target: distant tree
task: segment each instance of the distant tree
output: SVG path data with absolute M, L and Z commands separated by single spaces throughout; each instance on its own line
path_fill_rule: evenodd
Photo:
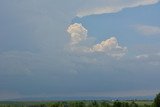
M 93 107 L 99 107 L 99 105 L 97 101 L 93 101 L 92 104 Z
M 133 100 L 130 105 L 130 107 L 138 107 L 138 103 L 137 105 Z
M 79 102 L 79 107 L 85 107 L 85 103 L 83 102 Z
M 158 94 L 157 94 L 154 100 L 153 107 L 160 107 L 160 93 Z
M 93 107 L 93 104 L 92 103 L 88 103 L 87 106 L 88 107 Z
M 75 102 L 69 102 L 69 107 L 76 107 L 75 104 Z M 64 107 L 64 106 L 65 105 L 61 106 Z
M 110 107 L 110 106 L 107 102 L 103 101 L 101 104 L 101 107 Z
M 60 107 L 60 103 L 59 102 L 57 102 L 53 104 L 52 103 L 51 107 Z
M 144 107 L 152 107 L 150 105 L 144 104 Z
M 121 107 L 122 103 L 118 101 L 116 101 L 113 103 L 113 107 Z
M 77 102 L 72 103 L 72 106 L 71 103 L 69 107 L 85 107 L 86 106 L 85 102 L 81 101 L 77 101 Z
M 121 107 L 129 107 L 129 103 L 127 102 L 123 102 L 121 105 Z

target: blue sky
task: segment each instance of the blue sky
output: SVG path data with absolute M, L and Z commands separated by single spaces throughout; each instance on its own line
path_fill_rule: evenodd
M 61 0 L 1 0 L 0 3 L 0 70 L 0 100 L 31 97 L 43 97 L 66 96 L 135 96 L 140 95 L 144 96 L 149 95 L 155 95 L 160 89 L 159 83 L 160 67 L 160 25 L 159 21 L 160 17 L 160 4 L 159 0 L 89 0 L 71 0 L 67 1 Z

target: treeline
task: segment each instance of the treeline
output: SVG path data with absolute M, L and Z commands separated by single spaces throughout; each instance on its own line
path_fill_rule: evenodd
M 103 101 L 74 101 L 58 102 L 52 102 L 48 103 L 50 102 L 46 103 L 45 102 L 43 103 L 44 102 L 34 103 L 12 103 L 0 104 L 0 107 L 160 107 L 160 94 L 158 94 L 155 98 L 152 104 L 147 104 L 147 101 L 145 105 L 145 101 L 144 103 L 140 103 L 140 104 L 134 101 L 118 101 L 118 100 L 113 102 Z
M 15 104 L 1 104 L 0 107 L 153 107 L 150 105 L 145 105 L 147 104 L 141 105 L 139 105 L 135 102 L 134 101 L 130 102 L 126 102 L 116 101 L 112 102 L 102 101 L 77 101 L 71 102 L 67 101 L 69 102 L 56 102 L 52 103 L 36 104 L 17 104 L 19 103 Z

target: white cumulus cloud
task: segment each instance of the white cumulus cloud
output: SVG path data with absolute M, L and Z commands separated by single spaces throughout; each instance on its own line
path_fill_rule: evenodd
M 84 40 L 86 40 L 87 36 L 87 29 L 86 29 L 81 25 L 83 24 L 75 23 L 71 25 L 70 25 L 67 30 L 68 33 L 70 34 L 71 42 L 72 45 L 77 44 Z
M 104 41 L 103 41 L 99 44 L 94 45 L 90 50 L 93 52 L 102 52 L 108 55 L 115 57 L 120 57 L 124 55 L 125 55 L 125 54 L 127 50 L 127 48 L 125 47 L 121 47 L 118 43 L 117 39 L 114 37 L 112 37 L 108 39 Z
M 118 0 L 92 0 L 92 1 L 90 0 L 88 1 L 84 1 L 85 4 L 88 4 L 85 8 L 80 10 L 77 14 L 78 17 L 82 17 L 90 15 L 100 14 L 109 13 L 115 13 L 120 11 L 126 8 L 130 8 L 142 6 L 154 4 L 158 3 L 160 0 L 130 0 L 126 1 Z M 94 4 L 93 3 L 98 5 L 93 6 L 89 5 L 92 4 Z
M 87 29 L 82 26 L 82 24 L 75 23 L 75 24 L 70 25 L 67 30 L 67 31 L 70 35 L 71 43 L 70 41 L 71 46 L 70 44 L 70 49 L 73 51 L 89 53 L 103 53 L 109 56 L 116 57 L 121 57 L 126 54 L 127 49 L 126 47 L 122 47 L 119 45 L 116 37 L 112 37 L 106 40 L 101 42 L 101 43 L 90 46 L 88 46 L 84 44 L 79 44 L 79 43 L 84 41 L 86 40 L 90 40 L 88 35 L 87 34 Z
M 135 27 L 138 32 L 142 34 L 147 36 L 154 35 L 159 35 L 160 33 L 160 27 L 156 26 L 144 25 L 138 25 Z

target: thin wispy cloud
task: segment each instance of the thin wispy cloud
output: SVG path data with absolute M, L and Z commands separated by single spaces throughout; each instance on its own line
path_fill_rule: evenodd
M 143 35 L 149 36 L 156 35 L 160 35 L 160 27 L 158 26 L 142 25 L 139 25 L 135 26 L 136 30 Z
M 96 0 L 87 2 L 89 5 L 89 3 L 91 4 L 95 2 L 96 3 L 98 4 L 95 6 L 86 5 L 89 6 L 84 9 L 80 10 L 77 14 L 78 17 L 82 17 L 91 15 L 95 15 L 109 13 L 115 13 L 119 12 L 124 9 L 126 8 L 130 8 L 142 6 L 155 4 L 159 2 L 160 0 L 141 0 L 127 1 L 115 0 L 111 1 L 103 0 Z
M 159 53 L 153 53 L 151 54 L 141 54 L 136 56 L 136 60 L 147 64 L 150 66 L 155 66 L 155 67 L 160 65 L 160 57 Z
M 143 54 L 141 55 L 137 55 L 136 58 L 139 59 L 145 59 L 149 57 L 149 55 L 147 54 Z

